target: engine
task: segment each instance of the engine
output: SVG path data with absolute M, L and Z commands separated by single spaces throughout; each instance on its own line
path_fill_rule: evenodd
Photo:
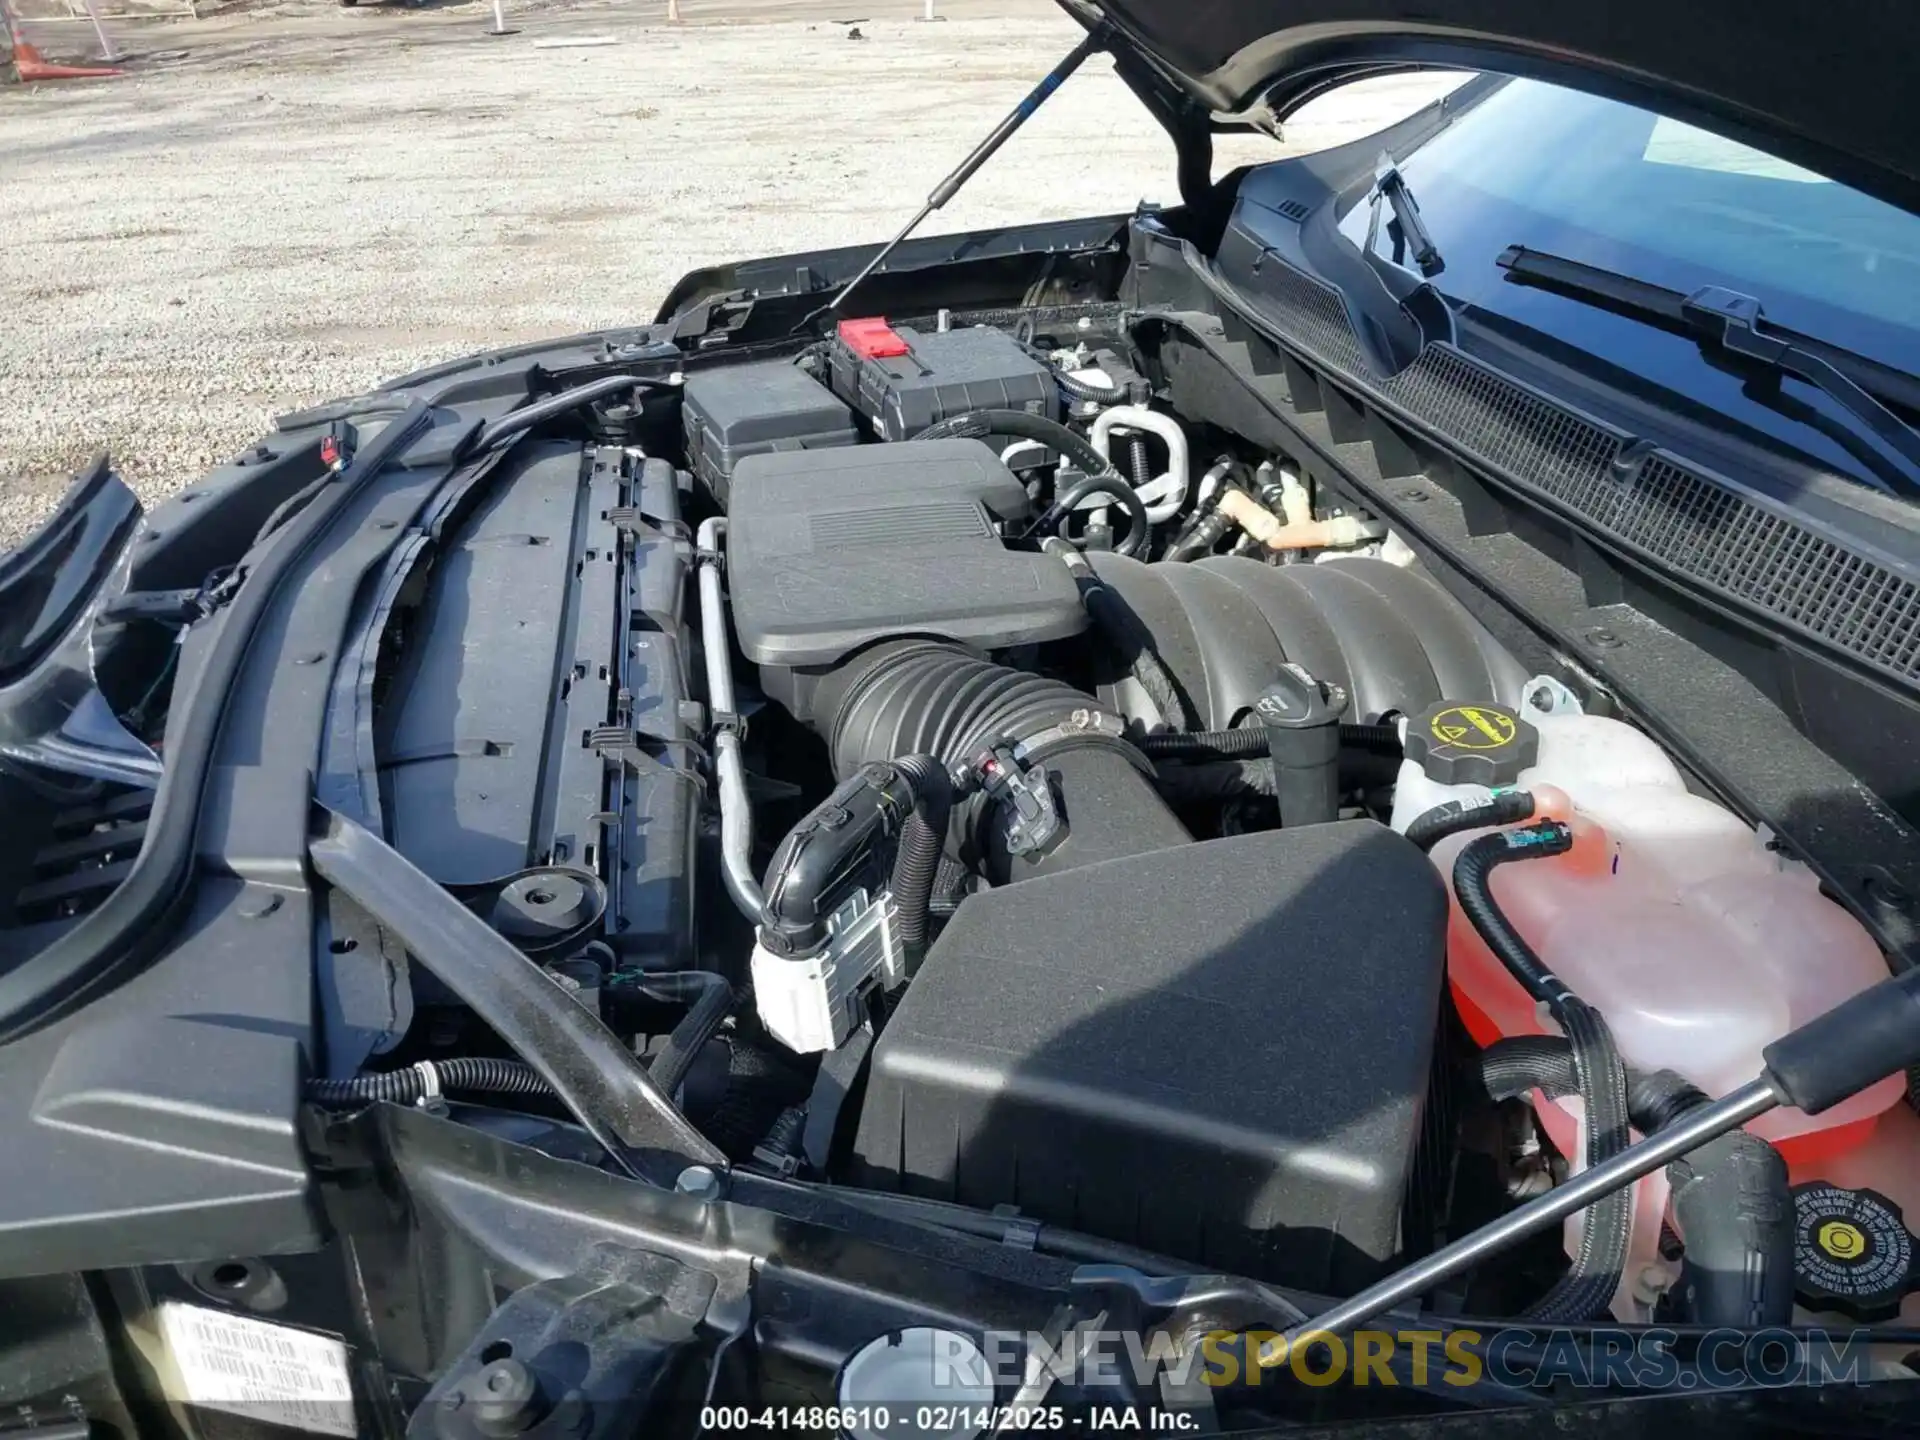
M 777 366 L 778 415 L 742 413 L 739 370 L 688 383 L 685 428 L 707 490 L 726 510 L 702 531 L 709 609 L 700 616 L 710 664 L 732 634 L 742 665 L 716 680 L 764 695 L 789 755 L 820 754 L 834 785 L 762 862 L 752 843 L 740 748 L 723 736 L 720 819 L 734 895 L 756 930 L 749 975 L 756 1021 L 773 1044 L 859 1078 L 857 1108 L 803 1159 L 865 1188 L 1020 1212 L 1214 1268 L 1336 1290 L 1360 1284 L 1401 1252 L 1441 1021 L 1446 919 L 1445 889 L 1424 856 L 1372 819 L 1365 795 L 1392 780 L 1399 718 L 1445 699 L 1516 697 L 1526 677 L 1484 631 L 1413 567 L 1382 557 L 1380 527 L 1309 514 L 1292 471 L 1226 456 L 1206 474 L 1190 474 L 1194 444 L 1177 419 L 1126 401 L 1145 386 L 1114 357 L 1073 368 L 994 329 L 929 334 L 853 325 L 807 370 Z M 767 762 L 803 788 L 820 782 L 769 752 Z M 1344 543 L 1298 547 L 1301 524 Z

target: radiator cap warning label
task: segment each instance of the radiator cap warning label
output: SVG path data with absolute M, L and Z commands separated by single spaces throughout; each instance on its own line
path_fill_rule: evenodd
M 1443 784 L 1477 784 L 1490 787 L 1514 784 L 1521 772 L 1534 763 L 1538 752 L 1538 731 L 1505 706 L 1479 702 L 1444 702 L 1411 719 L 1405 739 L 1405 755 L 1419 764 L 1430 779 Z

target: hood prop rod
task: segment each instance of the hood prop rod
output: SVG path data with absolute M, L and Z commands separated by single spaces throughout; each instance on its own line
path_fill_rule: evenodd
M 1106 47 L 1112 24 L 1102 19 L 1086 35 L 932 192 L 918 213 L 825 305 L 809 313 L 790 333 L 797 334 L 811 329 L 819 319 L 839 314 L 850 296 L 935 212 L 943 208 L 977 172 L 1090 56 Z

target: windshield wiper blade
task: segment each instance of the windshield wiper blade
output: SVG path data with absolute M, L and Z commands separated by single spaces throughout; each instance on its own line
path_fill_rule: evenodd
M 1393 158 L 1383 152 L 1377 164 L 1374 186 L 1369 199 L 1376 204 L 1383 199 L 1391 209 L 1399 233 L 1394 260 L 1399 263 L 1402 245 L 1423 276 L 1431 278 L 1443 272 L 1445 263 L 1421 215 L 1419 206 Z
M 1776 382 L 1773 394 L 1755 398 L 1784 414 L 1827 431 L 1899 494 L 1920 498 L 1920 432 L 1887 407 L 1886 401 L 1920 410 L 1920 380 L 1857 352 L 1768 322 L 1759 298 L 1713 284 L 1688 294 L 1601 268 L 1514 244 L 1495 259 L 1510 281 L 1546 289 L 1700 342 L 1732 360 L 1735 371 L 1758 372 Z M 1778 393 L 1777 380 L 1790 375 L 1825 393 L 1867 429 L 1865 437 L 1841 427 L 1828 428 L 1819 412 L 1787 403 Z

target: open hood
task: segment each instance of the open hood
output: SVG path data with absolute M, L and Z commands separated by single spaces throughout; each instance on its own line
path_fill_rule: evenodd
M 1135 90 L 1164 89 L 1147 97 L 1161 109 L 1170 89 L 1218 114 L 1235 114 L 1264 102 L 1280 115 L 1337 80 L 1382 67 L 1462 67 L 1526 75 L 1576 86 L 1718 130 L 1905 208 L 1920 211 L 1920 129 L 1911 122 L 1911 73 L 1920 44 L 1920 6 L 1889 0 L 1683 0 L 1603 0 L 1599 3 L 1543 3 L 1537 0 L 1060 0 L 1086 24 L 1107 17 L 1147 63 L 1121 66 Z

